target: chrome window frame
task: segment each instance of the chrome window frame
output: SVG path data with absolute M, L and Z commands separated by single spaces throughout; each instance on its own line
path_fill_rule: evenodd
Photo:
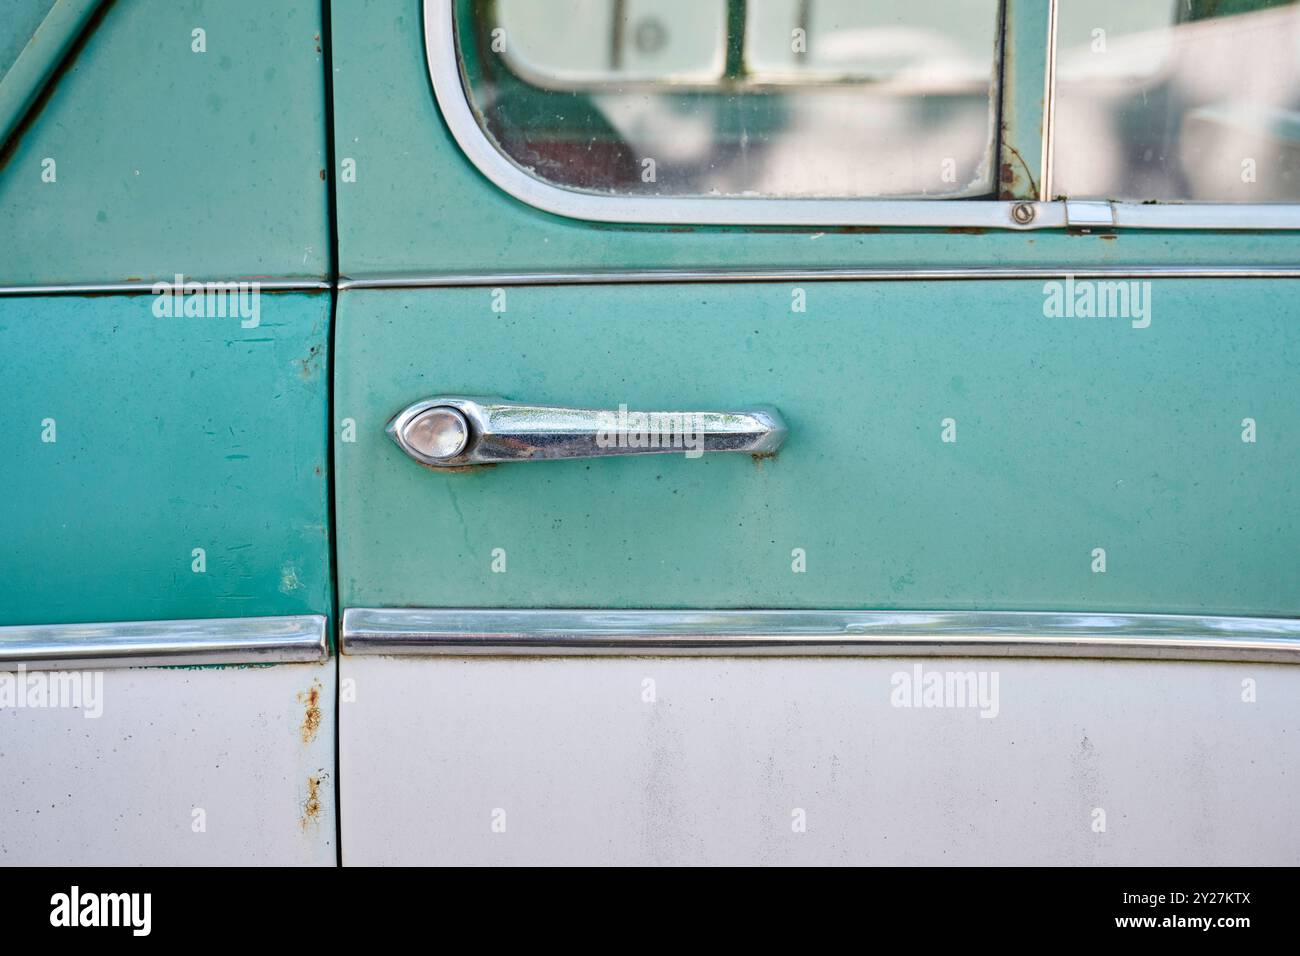
M 674 224 L 745 226 L 867 226 L 921 228 L 987 228 L 1033 230 L 1054 228 L 1115 229 L 1300 230 L 1300 204 L 1089 202 L 1086 222 L 1070 216 L 1077 202 L 1057 201 L 935 199 L 919 200 L 728 197 L 658 197 L 603 195 L 576 191 L 551 184 L 527 172 L 497 148 L 475 117 L 464 85 L 454 23 L 454 0 L 423 0 L 426 61 L 436 100 L 451 134 L 466 157 L 489 181 L 517 200 L 542 211 L 569 218 L 594 222 L 655 225 Z M 1049 76 L 1049 116 L 1055 86 Z M 1099 207 L 1109 207 L 1109 215 L 1098 215 Z

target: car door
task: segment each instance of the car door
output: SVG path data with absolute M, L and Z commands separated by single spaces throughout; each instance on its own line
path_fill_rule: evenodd
M 1240 44 L 1295 28 L 1295 5 L 1249 4 L 1243 13 L 1135 11 L 1122 4 L 602 3 L 376 2 L 332 6 L 340 287 L 335 340 L 334 453 L 339 600 L 343 621 L 339 720 L 344 863 L 1295 863 L 1300 856 L 1297 534 L 1297 197 L 1293 140 L 1232 98 L 1249 95 L 1281 117 L 1294 85 L 1196 86 L 1194 64 L 1210 45 L 1223 65 L 1263 57 L 1291 78 L 1293 53 Z
M 328 485 L 328 370 L 332 309 L 321 6 L 313 2 L 70 2 L 6 4 L 7 27 L 28 28 L 0 45 L 0 499 L 0 862 L 31 865 L 224 864 L 331 865 L 336 862 L 331 560 Z

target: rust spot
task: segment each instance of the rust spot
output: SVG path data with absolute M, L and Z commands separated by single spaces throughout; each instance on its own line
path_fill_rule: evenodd
M 976 235 L 985 235 L 988 231 L 986 227 L 964 226 L 955 226 L 953 227 L 945 227 L 944 232 L 951 234 Z
M 314 740 L 319 730 L 322 718 L 322 713 L 320 705 L 321 685 L 318 679 L 313 679 L 312 685 L 308 690 L 297 695 L 298 701 L 306 707 L 300 730 L 301 739 L 304 744 L 309 744 Z
M 309 776 L 307 782 L 307 795 L 303 805 L 303 812 L 299 822 L 301 829 L 305 832 L 309 826 L 319 824 L 322 811 L 322 806 L 320 798 L 320 787 L 325 774 L 321 774 L 317 776 Z
M 443 467 L 419 463 L 424 467 L 439 474 L 480 474 L 499 467 L 497 462 L 480 462 L 471 464 Z
M 1026 198 L 1017 187 L 1023 186 L 1021 174 L 1011 162 L 1003 162 L 1000 167 L 1000 180 L 1003 185 L 998 198 L 1007 199 Z M 1030 173 L 1030 168 L 1018 150 L 1004 142 L 1002 147 L 1010 152 L 1023 172 L 1023 180 L 1027 181 L 1029 195 L 1036 198 L 1039 193 L 1038 185 Z
M 318 369 L 319 365 L 319 359 L 320 345 L 312 345 L 307 356 L 297 360 L 300 365 L 300 375 L 302 379 L 307 380 L 311 379 Z
M 326 170 L 321 169 L 319 173 L 321 181 L 326 181 Z

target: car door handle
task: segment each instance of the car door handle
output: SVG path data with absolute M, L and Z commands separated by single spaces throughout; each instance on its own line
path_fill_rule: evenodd
M 758 456 L 773 456 L 783 444 L 788 430 L 779 412 L 771 406 L 752 406 L 734 411 L 638 412 L 621 405 L 616 411 L 536 405 L 494 398 L 447 395 L 421 400 L 400 411 L 388 424 L 387 433 L 406 454 L 419 463 L 436 468 L 457 468 L 492 463 L 666 453 L 678 453 L 694 458 L 706 452 L 740 452 Z

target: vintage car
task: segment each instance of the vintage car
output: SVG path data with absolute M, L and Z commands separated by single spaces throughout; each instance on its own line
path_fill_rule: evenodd
M 0 44 L 0 864 L 1298 864 L 1300 844 L 1300 3 L 1249 0 L 9 0 Z

